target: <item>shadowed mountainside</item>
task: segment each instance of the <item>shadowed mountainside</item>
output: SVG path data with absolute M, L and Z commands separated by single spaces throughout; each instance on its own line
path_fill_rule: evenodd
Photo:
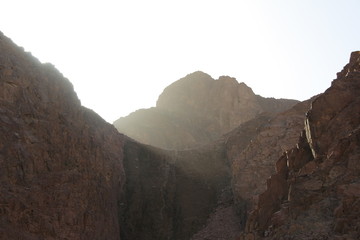
M 121 194 L 125 176 L 122 165 L 124 140 L 114 127 L 106 122 L 93 112 L 81 106 L 70 82 L 66 79 L 50 64 L 42 64 L 34 58 L 15 45 L 0 32 L 0 173 L 0 239 L 20 239 L 24 240 L 43 239 L 120 239 L 119 223 L 117 215 L 118 209 L 117 202 Z
M 171 152 L 140 144 L 122 135 L 111 125 L 107 123 L 95 113 L 81 106 L 70 82 L 66 79 L 50 64 L 43 64 L 14 44 L 0 32 L 0 164 L 0 239 L 7 239 L 133 239 L 189 239 L 205 222 L 215 205 L 222 189 L 229 184 L 229 168 L 222 148 L 215 145 L 196 150 Z
M 360 191 L 359 169 L 360 137 L 360 52 L 352 53 L 350 61 L 327 91 L 311 100 L 296 104 L 284 112 L 276 113 L 278 109 L 295 102 L 267 100 L 253 94 L 249 88 L 228 77 L 213 80 L 201 72 L 194 73 L 179 81 L 160 97 L 156 108 L 139 112 L 151 111 L 154 118 L 164 119 L 165 129 L 176 123 L 165 118 L 174 118 L 181 122 L 174 131 L 189 131 L 188 126 L 195 126 L 194 130 L 215 140 L 209 142 L 197 139 L 201 145 L 185 150 L 165 150 L 139 143 L 121 134 L 92 111 L 81 106 L 71 84 L 51 64 L 42 64 L 0 33 L 0 239 L 120 239 L 124 240 L 147 239 L 199 240 L 262 239 L 359 239 Z M 183 92 L 176 92 L 177 84 L 183 84 L 187 94 L 182 100 Z M 196 83 L 197 87 L 187 88 L 187 81 Z M 233 123 L 234 129 L 221 137 L 221 131 L 229 131 Z M 212 109 L 205 107 L 209 102 L 215 105 Z M 247 113 L 244 109 L 250 106 L 255 108 Z M 173 146 L 184 146 L 182 140 Z M 205 93 L 193 89 L 209 89 Z M 219 102 L 216 95 L 227 100 Z M 241 97 L 231 98 L 241 91 Z M 200 130 L 201 122 L 206 130 Z M 237 118 L 247 116 L 247 120 Z
M 155 108 L 146 109 L 142 109 L 135 112 L 126 117 L 120 118 L 114 122 L 114 126 L 121 132 L 140 142 L 166 149 L 178 149 L 193 148 L 202 144 L 210 143 L 241 124 L 253 118 L 259 114 L 265 112 L 277 113 L 286 110 L 298 102 L 294 100 L 265 98 L 254 94 L 252 90 L 243 83 L 238 83 L 234 78 L 223 76 L 216 80 L 212 79 L 208 74 L 199 71 L 188 75 L 168 86 L 159 97 Z
M 216 205 L 223 189 L 230 185 L 230 169 L 227 163 L 223 145 L 213 144 L 198 149 L 183 151 L 166 151 L 149 146 L 139 144 L 130 140 L 125 143 L 124 169 L 127 175 L 122 223 L 124 239 L 188 239 L 205 224 L 208 217 Z

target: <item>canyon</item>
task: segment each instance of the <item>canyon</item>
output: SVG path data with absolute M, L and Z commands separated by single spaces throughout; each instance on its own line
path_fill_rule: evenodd
M 254 93 L 251 88 L 226 75 L 216 80 L 204 72 L 194 72 L 168 86 L 159 97 L 156 107 L 137 111 L 110 124 L 105 121 L 93 111 L 82 106 L 70 82 L 52 64 L 43 64 L 0 33 L 0 216 L 0 239 L 120 239 L 124 240 L 147 239 L 197 240 L 282 239 L 360 239 L 359 166 L 360 149 L 360 52 L 353 52 L 348 63 L 326 91 L 304 102 L 285 99 L 264 98 Z

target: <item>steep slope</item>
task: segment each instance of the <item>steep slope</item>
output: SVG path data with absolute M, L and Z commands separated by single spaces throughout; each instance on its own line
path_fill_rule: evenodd
M 50 64 L 41 64 L 0 33 L 0 239 L 150 239 L 196 240 L 235 239 L 245 225 L 244 239 L 359 239 L 360 191 L 359 167 L 360 139 L 360 52 L 353 53 L 349 63 L 327 91 L 314 100 L 306 117 L 305 129 L 300 137 L 308 101 L 296 105 L 282 113 L 273 113 L 284 107 L 283 101 L 262 99 L 245 86 L 227 77 L 214 81 L 205 74 L 197 72 L 190 81 L 211 93 L 217 84 L 225 89 L 219 98 L 228 99 L 220 104 L 213 95 L 195 96 L 200 93 L 188 87 L 189 82 L 177 81 L 187 91 L 176 93 L 178 86 L 171 90 L 172 94 L 162 96 L 157 108 L 141 111 L 133 115 L 151 112 L 154 120 L 159 120 L 158 127 L 139 119 L 139 125 L 144 124 L 144 134 L 150 136 L 146 129 L 175 129 L 162 136 L 161 141 L 167 142 L 175 131 L 183 132 L 178 142 L 173 142 L 171 146 L 185 146 L 183 142 L 204 143 L 213 139 L 243 116 L 251 116 L 249 120 L 240 124 L 236 129 L 215 141 L 187 150 L 164 150 L 138 143 L 119 133 L 92 111 L 82 107 L 70 83 Z M 229 99 L 240 90 L 255 110 L 237 115 L 242 109 Z M 205 117 L 207 113 L 217 121 L 212 122 Z M 272 174 L 271 178 L 264 185 L 265 178 Z M 209 103 L 215 105 L 213 109 L 205 106 Z M 190 95 L 182 99 L 184 92 Z M 296 148 L 286 150 L 297 143 Z M 275 174 L 273 166 L 277 158 Z M 270 113 L 262 112 L 266 108 Z
M 0 174 L 0 239 L 20 239 L 24 240 L 43 239 L 120 239 L 117 202 L 120 197 L 124 176 L 122 164 L 123 154 L 123 136 L 93 112 L 81 106 L 70 82 L 66 79 L 50 64 L 43 65 L 29 54 L 24 53 L 22 49 L 15 45 L 0 32 Z
M 199 149 L 184 151 L 166 151 L 127 140 L 125 144 L 124 166 L 127 176 L 125 186 L 125 196 L 123 200 L 122 219 L 122 239 L 160 239 L 187 240 L 205 224 L 207 218 L 215 207 L 223 189 L 230 184 L 230 170 L 225 157 L 223 144 L 212 144 Z
M 360 233 L 360 176 L 359 160 L 360 155 L 360 52 L 352 52 L 350 61 L 338 75 L 329 89 L 313 101 L 306 118 L 305 128 L 296 147 L 284 154 L 276 163 L 277 172 L 268 180 L 266 191 L 260 195 L 257 207 L 248 218 L 243 239 L 304 239 L 360 239 Z
M 240 235 L 241 227 L 247 212 L 256 202 L 252 199 L 265 188 L 266 179 L 274 172 L 274 163 L 285 149 L 289 149 L 296 143 L 304 122 L 305 114 L 309 107 L 310 102 L 306 101 L 296 105 L 286 112 L 277 114 L 264 113 L 241 125 L 233 131 L 210 144 L 187 150 L 163 150 L 129 141 L 125 141 L 125 150 L 124 167 L 127 174 L 126 184 L 126 197 L 124 201 L 123 234 L 124 239 L 206 239 L 234 239 Z M 238 166 L 240 161 L 248 161 L 248 167 L 240 168 Z M 235 195 L 234 203 L 230 180 L 232 176 Z M 231 171 L 229 167 L 236 165 L 242 172 Z M 262 174 L 246 174 L 255 168 Z M 247 187 L 241 189 L 240 184 Z M 255 182 L 258 186 L 254 187 Z
M 114 122 L 114 126 L 120 131 L 140 142 L 166 149 L 179 149 L 192 148 L 196 145 L 206 144 L 218 138 L 243 123 L 253 118 L 263 112 L 270 112 L 275 113 L 283 111 L 298 103 L 294 100 L 264 98 L 254 94 L 252 90 L 243 83 L 238 83 L 234 78 L 223 76 L 216 80 L 212 79 L 209 75 L 202 72 L 194 72 L 168 86 L 159 97 L 155 108 L 138 110 L 126 117 L 121 118 Z
M 129 239 L 189 239 L 206 221 L 221 194 L 221 190 L 230 184 L 230 169 L 225 157 L 223 145 L 212 144 L 199 149 L 171 152 L 140 144 L 124 136 L 92 111 L 82 107 L 70 82 L 66 79 L 50 64 L 43 64 L 14 44 L 1 33 L 0 38 L 0 180 L 0 239 Z
M 228 154 L 232 164 L 232 186 L 236 204 L 237 202 L 240 211 L 245 217 L 248 211 L 252 209 L 257 202 L 259 194 L 263 192 L 266 188 L 266 181 L 268 177 L 275 173 L 274 165 L 284 151 L 291 149 L 296 144 L 303 126 L 305 115 L 310 106 L 310 101 L 305 101 L 296 105 L 289 110 L 271 117 L 263 115 L 254 121 L 250 121 L 245 125 L 241 125 L 237 130 L 232 132 L 227 140 Z M 244 147 L 243 143 L 238 141 L 244 141 L 245 134 L 244 130 L 256 131 L 252 138 L 247 141 L 247 145 Z M 243 145 L 243 148 L 240 152 L 239 150 Z
M 276 114 L 264 113 L 247 122 L 244 123 L 220 139 L 224 144 L 227 161 L 231 167 L 231 189 L 224 189 L 225 196 L 222 196 L 216 206 L 203 228 L 193 236 L 192 240 L 199 240 L 203 239 L 214 240 L 233 240 L 237 239 L 245 225 L 248 214 L 257 204 L 258 195 L 264 191 L 266 187 L 266 181 L 269 176 L 275 172 L 274 164 L 286 149 L 290 149 L 296 144 L 304 123 L 305 115 L 310 105 L 310 100 L 297 104 L 290 109 L 284 112 Z

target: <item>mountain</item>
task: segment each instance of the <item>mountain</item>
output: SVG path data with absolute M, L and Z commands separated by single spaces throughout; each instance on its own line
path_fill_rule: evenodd
M 0 32 L 0 172 L 0 239 L 20 239 L 24 240 L 47 239 L 189 239 L 205 222 L 215 205 L 222 189 L 230 184 L 229 169 L 222 148 L 216 145 L 189 151 L 167 151 L 138 143 L 123 135 L 92 111 L 81 106 L 71 83 L 50 64 L 42 64 L 30 54 L 26 53 Z
M 253 117 L 236 125 L 233 129 L 211 140 L 195 142 L 186 149 L 167 150 L 140 143 L 122 134 L 92 111 L 82 107 L 70 82 L 50 64 L 42 64 L 30 54 L 25 52 L 0 32 L 0 239 L 62 239 L 181 240 L 296 239 L 360 239 L 359 217 L 360 213 L 359 199 L 360 107 L 360 52 L 352 53 L 349 64 L 345 66 L 329 89 L 307 101 L 296 103 L 282 112 L 275 111 L 278 100 L 269 101 L 248 92 L 256 101 L 250 101 L 256 109 Z M 195 107 L 201 99 L 187 99 L 188 103 L 165 101 L 152 110 L 154 118 L 164 119 L 160 114 L 173 111 L 167 104 L 173 105 L 195 106 L 192 113 L 201 112 L 197 118 L 205 119 L 206 111 Z M 222 126 L 217 129 L 226 129 L 228 120 L 238 114 L 225 111 L 224 115 L 208 126 Z M 185 109 L 165 116 L 192 116 Z M 208 84 L 206 74 L 197 72 L 206 79 L 199 81 Z M 215 83 L 222 85 L 221 80 L 210 80 L 210 85 Z M 244 87 L 230 79 L 230 83 L 239 88 Z M 260 107 L 273 110 L 259 112 Z M 218 91 L 222 98 L 229 96 Z M 223 121 L 225 115 L 230 117 Z
M 125 179 L 123 164 L 123 153 L 124 136 L 118 133 L 112 125 L 108 124 L 94 112 L 81 106 L 70 82 L 66 79 L 51 64 L 43 64 L 14 44 L 0 32 L 0 198 L 0 239 L 20 239 L 24 240 L 43 239 L 119 239 L 120 233 L 119 220 L 117 216 L 119 210 L 118 205 Z
M 349 62 L 332 83 L 331 87 L 313 101 L 307 114 L 304 128 L 296 146 L 280 157 L 276 164 L 277 171 L 267 180 L 267 188 L 259 197 L 258 204 L 247 219 L 245 233 L 241 239 L 360 239 L 360 204 L 359 200 L 360 194 L 360 170 L 359 166 L 360 150 L 360 52 L 352 52 Z
M 212 79 L 208 74 L 199 71 L 188 75 L 167 87 L 159 97 L 155 108 L 142 109 L 135 112 L 126 117 L 120 118 L 114 122 L 114 126 L 121 132 L 140 142 L 165 149 L 180 149 L 193 148 L 202 144 L 210 143 L 241 124 L 264 112 L 276 113 L 284 111 L 297 103 L 297 101 L 284 99 L 264 98 L 254 94 L 252 90 L 243 83 L 239 83 L 233 78 L 224 75 L 217 80 Z

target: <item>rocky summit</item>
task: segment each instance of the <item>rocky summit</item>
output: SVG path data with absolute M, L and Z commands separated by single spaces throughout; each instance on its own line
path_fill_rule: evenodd
M 352 52 L 349 62 L 325 92 L 303 102 L 263 98 L 254 94 L 250 88 L 230 77 L 220 77 L 217 81 L 201 71 L 193 73 L 167 87 L 160 96 L 155 108 L 138 111 L 114 123 L 128 129 L 130 137 L 122 134 L 91 110 L 82 107 L 70 82 L 51 64 L 42 64 L 0 32 L 0 239 L 17 239 L 26 240 L 45 239 L 176 240 L 325 239 L 360 239 L 360 164 L 360 52 Z
M 167 87 L 159 97 L 155 108 L 138 110 L 126 117 L 121 118 L 114 122 L 114 126 L 121 132 L 140 142 L 166 149 L 180 149 L 193 148 L 202 144 L 210 143 L 238 126 L 264 112 L 275 113 L 281 112 L 289 108 L 298 102 L 294 100 L 266 98 L 254 94 L 251 88 L 244 83 L 239 83 L 233 78 L 226 76 L 222 76 L 217 81 L 207 74 L 199 71 L 188 75 Z

